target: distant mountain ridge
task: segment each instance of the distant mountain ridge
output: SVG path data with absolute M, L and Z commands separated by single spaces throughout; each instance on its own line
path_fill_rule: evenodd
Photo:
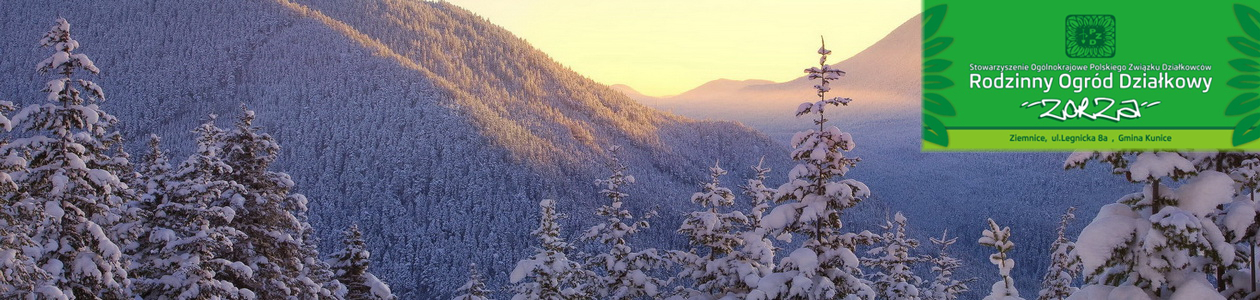
M 38 91 L 46 79 L 31 67 L 47 54 L 32 45 L 53 19 L 62 15 L 74 24 L 75 35 L 103 72 L 96 81 L 109 97 L 103 108 L 119 117 L 132 153 L 139 153 L 141 136 L 156 132 L 178 159 L 191 150 L 191 129 L 212 113 L 220 115 L 221 127 L 240 114 L 241 103 L 258 113 L 258 123 L 282 144 L 277 169 L 291 174 L 300 192 L 310 197 L 311 223 L 318 229 L 325 255 L 333 249 L 338 231 L 357 221 L 373 254 L 373 268 L 404 299 L 445 298 L 462 283 L 469 263 L 476 262 L 494 286 L 500 286 L 512 264 L 527 251 L 539 199 L 558 198 L 561 210 L 574 217 L 564 221 L 569 233 L 588 225 L 598 198 L 592 181 L 604 175 L 605 146 L 623 145 L 623 159 L 640 183 L 629 187 L 628 207 L 639 212 L 659 206 L 663 217 L 641 239 L 664 245 L 681 241 L 673 232 L 680 211 L 693 209 L 687 198 L 715 160 L 732 172 L 724 182 L 739 182 L 762 155 L 779 175 L 786 171 L 787 150 L 756 131 L 728 122 L 699 122 L 645 107 L 616 91 L 566 69 L 519 38 L 464 9 L 446 3 L 401 0 L 221 1 L 82 1 L 53 3 L 3 0 L 0 12 L 0 99 L 27 105 L 44 99 Z
M 841 114 L 866 120 L 885 119 L 912 115 L 918 108 L 921 62 L 921 15 L 916 15 L 900 25 L 883 38 L 852 57 L 839 61 L 833 57 L 829 62 L 849 74 L 832 84 L 834 94 L 855 99 Z M 673 97 L 631 96 L 644 104 L 692 118 L 737 121 L 767 133 L 784 143 L 795 131 L 808 123 L 793 117 L 791 111 L 801 102 L 818 100 L 812 89 L 813 84 L 803 75 L 796 79 L 779 83 L 763 80 L 742 80 L 716 79 Z M 810 62 L 802 62 L 801 69 L 808 67 Z M 828 43 L 832 48 L 845 46 Z
M 627 85 L 621 84 L 615 84 L 608 87 L 619 92 L 627 96 L 628 97 L 637 101 L 646 97 L 649 98 L 653 98 L 650 96 L 644 95 L 633 88 Z
M 742 80 L 719 79 L 707 82 L 695 88 L 674 96 L 666 97 L 662 97 L 677 101 L 679 100 L 684 101 L 688 99 L 709 98 L 720 95 L 729 95 L 741 92 L 744 88 L 758 86 L 770 85 L 775 84 L 773 81 L 756 79 Z

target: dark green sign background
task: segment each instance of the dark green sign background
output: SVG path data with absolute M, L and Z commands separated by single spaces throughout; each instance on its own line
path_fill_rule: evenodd
M 1242 58 L 1260 61 L 1245 51 L 1251 46 L 1243 41 L 1231 45 L 1230 37 L 1241 37 L 1260 44 L 1260 36 L 1249 36 L 1240 22 L 1257 22 L 1246 13 L 1237 13 L 1233 2 L 1220 1 L 1166 2 L 1153 3 L 1096 1 L 1033 3 L 1001 1 L 924 1 L 924 151 L 986 150 L 1169 149 L 1260 149 L 1260 142 L 1249 136 L 1253 124 L 1240 124 L 1246 116 L 1260 113 L 1260 109 L 1245 110 L 1252 102 L 1240 99 L 1227 117 L 1226 109 L 1234 99 L 1247 93 L 1257 93 L 1246 62 L 1230 62 Z M 1141 103 L 1160 102 L 1154 106 L 1140 108 L 1141 117 L 1117 121 L 1083 118 L 1060 120 L 1038 117 L 1051 107 L 1021 107 L 1024 103 L 1050 99 L 1078 102 L 1099 97 L 1111 98 L 1117 102 L 1107 115 L 1114 115 L 1122 100 L 1134 99 Z M 997 78 L 999 71 L 972 70 L 972 65 L 1076 65 L 1107 64 L 1124 66 L 1126 70 L 1037 71 L 1033 70 L 1003 71 L 1005 77 L 1049 77 L 1055 79 L 1047 94 L 1040 88 L 1006 89 L 971 87 L 971 74 Z M 1210 90 L 1205 94 L 1201 88 L 1120 89 L 1121 72 L 1140 78 L 1145 71 L 1147 78 L 1167 72 L 1170 77 L 1211 77 Z M 1072 20 L 1092 16 L 1085 24 L 1089 29 L 1113 26 L 1111 49 L 1082 49 L 1073 55 Z M 1063 73 L 1076 77 L 1113 76 L 1112 88 L 1087 88 L 1080 92 L 1059 85 Z M 1210 65 L 1212 71 L 1161 70 L 1162 65 Z M 1154 65 L 1157 70 L 1129 70 L 1129 64 Z M 1058 136 L 1094 137 L 1067 141 L 1051 141 Z M 1094 113 L 1103 109 L 1092 105 L 1086 112 Z M 1012 135 L 1026 138 L 1021 141 L 1010 141 Z M 1056 110 L 1060 116 L 1065 106 L 1061 105 Z

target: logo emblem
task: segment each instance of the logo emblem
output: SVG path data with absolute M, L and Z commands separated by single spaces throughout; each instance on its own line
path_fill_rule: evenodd
M 1073 58 L 1110 58 L 1115 56 L 1116 50 L 1116 18 L 1112 15 L 1070 15 L 1066 17 L 1065 34 L 1066 56 Z

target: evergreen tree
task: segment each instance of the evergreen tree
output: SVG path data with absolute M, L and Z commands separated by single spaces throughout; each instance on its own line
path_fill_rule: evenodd
M 1219 283 L 1225 284 L 1222 294 L 1230 299 L 1255 298 L 1256 284 L 1252 278 L 1256 278 L 1256 246 L 1256 234 L 1260 226 L 1258 218 L 1255 196 L 1257 188 L 1260 184 L 1260 154 L 1250 153 L 1237 153 L 1233 164 L 1228 165 L 1229 174 L 1238 182 L 1239 196 L 1231 203 L 1225 206 L 1221 215 L 1217 217 L 1217 222 L 1222 228 L 1228 240 L 1239 245 L 1238 250 L 1238 255 L 1230 269 L 1225 271 Z
M 112 158 L 89 166 L 89 168 L 98 168 L 116 174 L 120 181 L 128 187 L 118 191 L 117 196 L 121 205 L 113 207 L 113 213 L 118 219 L 108 230 L 108 236 L 122 249 L 124 267 L 130 270 L 134 268 L 135 254 L 141 243 L 140 239 L 149 229 L 144 226 L 145 220 L 150 217 L 152 210 L 147 210 L 140 205 L 137 190 L 144 185 L 140 180 L 141 176 L 132 165 L 129 154 L 123 148 L 124 143 L 121 136 L 118 132 L 110 132 L 107 138 L 111 147 Z
M 1227 174 L 1234 179 L 1234 194 L 1238 195 L 1233 200 L 1206 216 L 1220 229 L 1225 241 L 1233 246 L 1233 253 L 1222 253 L 1228 249 L 1219 250 L 1221 259 L 1204 267 L 1209 276 L 1214 275 L 1217 289 L 1224 296 L 1231 299 L 1242 298 L 1254 291 L 1254 284 L 1247 278 L 1254 278 L 1254 270 L 1249 263 L 1254 261 L 1254 239 L 1257 226 L 1256 212 L 1257 208 L 1252 194 L 1257 184 L 1256 168 L 1260 161 L 1260 153 L 1229 151 L 1187 153 L 1186 154 L 1200 172 L 1213 171 Z M 1232 261 L 1226 260 L 1232 257 Z
M 140 196 L 138 190 L 143 189 L 144 184 L 139 175 L 129 163 L 121 166 L 125 168 L 126 177 L 120 178 L 129 188 L 120 193 L 119 197 L 123 204 L 116 207 L 114 213 L 120 219 L 109 230 L 110 237 L 120 247 L 124 254 L 124 263 L 131 269 L 130 263 L 134 262 L 137 250 L 143 242 L 141 237 L 150 230 L 143 225 L 151 215 L 152 210 L 145 207 L 140 201 Z M 127 155 L 116 156 L 117 160 Z M 120 146 L 117 151 L 123 151 Z
M 517 285 L 513 288 L 515 293 L 513 299 L 517 300 L 534 299 L 554 300 L 563 299 L 592 299 L 588 285 L 593 274 L 583 269 L 582 265 L 569 259 L 566 253 L 572 248 L 561 236 L 558 220 L 565 216 L 556 211 L 554 200 L 547 199 L 540 202 L 541 211 L 540 226 L 531 233 L 538 238 L 541 244 L 535 250 L 535 254 L 528 258 L 518 262 L 510 275 L 510 282 Z
M 62 299 L 67 298 L 60 289 L 50 284 L 52 277 L 48 272 L 38 267 L 33 259 L 24 250 L 37 246 L 30 237 L 30 225 L 36 222 L 41 214 L 39 208 L 19 187 L 13 179 L 14 175 L 28 172 L 25 159 L 10 150 L 7 140 L 0 140 L 0 149 L 5 149 L 4 157 L 0 159 L 0 298 L 31 298 Z M 14 111 L 14 105 L 7 101 L 0 101 L 0 129 L 7 131 L 13 129 L 6 115 Z
M 913 273 L 912 266 L 917 263 L 921 262 L 921 258 L 910 255 L 910 251 L 917 248 L 920 244 L 917 240 L 910 238 L 906 235 L 907 220 L 899 211 L 891 221 L 887 220 L 883 226 L 884 232 L 879 240 L 881 245 L 868 251 L 873 257 L 862 259 L 862 263 L 881 270 L 871 276 L 875 278 L 872 285 L 880 299 L 919 299 L 920 293 L 918 286 L 922 280 Z
M 596 184 L 602 187 L 601 194 L 610 202 L 596 209 L 596 215 L 606 218 L 606 222 L 589 228 L 582 239 L 598 241 L 609 248 L 608 252 L 595 255 L 586 265 L 603 273 L 597 276 L 599 283 L 594 285 L 596 295 L 603 299 L 635 299 L 643 297 L 658 297 L 659 289 L 665 282 L 649 275 L 650 269 L 663 267 L 664 261 L 654 248 L 636 252 L 628 245 L 626 238 L 642 229 L 649 228 L 648 218 L 655 213 L 650 213 L 636 221 L 634 215 L 624 207 L 624 199 L 629 195 L 622 191 L 623 187 L 634 182 L 634 177 L 625 173 L 626 167 L 617 156 L 618 147 L 613 146 L 609 151 L 611 161 L 608 166 L 612 174 L 606 179 L 597 180 Z
M 741 246 L 731 254 L 727 264 L 723 269 L 732 280 L 727 280 L 726 296 L 736 298 L 746 298 L 760 279 L 772 273 L 774 265 L 774 256 L 777 249 L 767 235 L 767 231 L 760 226 L 763 216 L 773 198 L 775 190 L 766 186 L 764 182 L 771 169 L 766 168 L 760 163 L 752 168 L 754 174 L 741 188 L 743 194 L 748 196 L 750 200 L 750 209 L 747 215 L 747 226 L 737 234 Z
M 134 262 L 144 261 L 144 254 L 138 249 L 147 242 L 148 234 L 152 232 L 151 221 L 152 212 L 156 210 L 159 204 L 165 202 L 174 183 L 171 177 L 175 171 L 170 163 L 168 154 L 160 148 L 161 137 L 151 134 L 148 141 L 149 151 L 142 156 L 134 184 L 129 184 L 135 197 L 134 201 L 126 205 L 130 210 L 137 211 L 145 217 L 140 219 L 134 230 L 140 231 L 135 241 L 124 248 L 126 253 L 131 253 L 130 259 Z
M 142 156 L 142 160 L 138 170 L 137 186 L 134 186 L 138 195 L 138 199 L 142 208 L 151 209 L 156 207 L 158 203 L 162 202 L 167 195 L 166 192 L 170 187 L 170 177 L 174 171 L 169 161 L 169 156 L 165 151 L 160 148 L 161 138 L 156 135 L 151 135 L 148 142 L 149 152 Z
M 157 139 L 151 139 L 153 149 L 143 166 L 152 173 L 148 174 L 144 196 L 145 201 L 155 201 L 155 210 L 145 227 L 151 229 L 138 257 L 142 259 L 136 273 L 137 291 L 140 296 L 152 299 L 254 299 L 256 292 L 237 284 L 250 281 L 253 273 L 244 263 L 224 258 L 235 242 L 246 238 L 244 233 L 232 227 L 242 198 L 243 187 L 236 183 L 219 179 L 232 170 L 221 158 L 220 145 L 224 133 L 213 124 L 214 115 L 193 131 L 197 134 L 197 150 L 172 173 L 166 173 L 170 168 L 161 150 L 157 148 Z
M 742 240 L 736 231 L 737 227 L 747 223 L 747 218 L 740 211 L 720 212 L 719 209 L 728 207 L 734 204 L 735 194 L 729 189 L 721 186 L 720 177 L 728 172 L 716 164 L 710 168 L 710 181 L 702 184 L 702 191 L 694 193 L 691 198 L 692 202 L 700 205 L 707 210 L 688 213 L 678 232 L 688 237 L 691 245 L 702 247 L 685 251 L 671 251 L 670 255 L 673 260 L 683 267 L 680 276 L 694 281 L 688 285 L 694 288 L 684 288 L 677 291 L 690 299 L 704 295 L 722 296 L 741 279 L 736 277 L 732 269 L 726 267 L 733 257 L 731 255 L 740 244 Z
M 370 253 L 367 249 L 362 234 L 356 225 L 351 225 L 343 234 L 342 242 L 345 247 L 340 251 L 333 254 L 329 264 L 335 275 L 335 280 L 344 285 L 346 290 L 345 299 L 350 300 L 389 300 L 396 299 L 389 287 L 368 270 L 370 266 Z
M 948 252 L 948 247 L 956 242 L 958 238 L 948 238 L 947 231 L 942 234 L 941 239 L 933 238 L 929 239 L 933 244 L 939 247 L 937 256 L 923 258 L 932 264 L 931 270 L 937 275 L 927 289 L 923 290 L 925 300 L 953 300 L 958 299 L 961 294 L 969 290 L 967 284 L 976 280 L 976 278 L 972 278 L 961 280 L 957 280 L 953 278 L 954 273 L 962 264 L 960 259 L 950 256 Z
M 825 63 L 830 52 L 825 45 L 817 51 L 820 56 L 819 65 L 805 70 L 810 80 L 820 80 L 815 87 L 819 101 L 801 103 L 795 115 L 815 114 L 814 124 L 819 128 L 797 133 L 790 142 L 793 147 L 791 157 L 800 163 L 789 171 L 789 181 L 779 187 L 775 195 L 779 204 L 765 218 L 762 223 L 769 233 L 790 241 L 792 233 L 805 239 L 799 249 L 795 250 L 780 263 L 775 275 L 761 279 L 757 290 L 750 294 L 750 298 L 786 298 L 790 299 L 811 298 L 872 298 L 875 293 L 863 280 L 857 257 L 853 251 L 857 245 L 868 243 L 875 237 L 868 232 L 859 234 L 844 232 L 840 217 L 843 210 L 852 207 L 870 195 L 870 190 L 864 183 L 851 179 L 841 179 L 859 160 L 845 156 L 844 152 L 852 150 L 855 144 L 851 136 L 834 126 L 828 126 L 824 111 L 827 106 L 847 105 L 852 99 L 841 97 L 827 98 L 831 81 L 837 80 L 846 73 Z
M 479 272 L 476 267 L 476 264 L 470 264 L 469 279 L 466 283 L 457 290 L 457 292 L 462 292 L 462 294 L 455 297 L 453 300 L 488 300 L 488 292 Z
M 1203 291 L 1218 290 L 1210 282 L 1217 272 L 1234 263 L 1235 250 L 1213 218 L 1220 215 L 1220 207 L 1233 201 L 1236 190 L 1234 178 L 1210 166 L 1217 165 L 1214 159 L 1206 159 L 1200 154 L 1184 154 L 1176 152 L 1157 151 L 1153 152 L 1075 152 L 1065 164 L 1066 168 L 1084 167 L 1088 161 L 1099 160 L 1110 165 L 1113 173 L 1123 175 L 1130 181 L 1144 184 L 1143 191 L 1122 197 L 1115 203 L 1104 206 L 1095 218 L 1081 233 L 1075 245 L 1086 276 L 1086 285 L 1078 293 L 1111 294 L 1107 297 L 1119 297 L 1117 293 L 1129 293 L 1135 288 L 1155 297 L 1183 297 L 1193 295 L 1203 296 Z M 1181 183 L 1174 189 L 1170 183 Z
M 1073 213 L 1076 207 L 1071 207 L 1062 217 L 1057 232 L 1057 237 L 1051 246 L 1051 262 L 1043 278 L 1042 287 L 1039 293 L 1038 300 L 1066 299 L 1079 289 L 1072 286 L 1072 282 L 1080 270 L 1080 260 L 1075 253 L 1075 243 L 1065 237 L 1068 223 L 1075 217 Z
M 12 123 L 30 135 L 7 144 L 1 151 L 7 156 L 20 158 L 27 163 L 26 171 L 12 174 L 12 178 L 21 191 L 17 195 L 19 204 L 39 211 L 42 215 L 32 223 L 28 233 L 36 246 L 28 252 L 38 266 L 52 275 L 50 283 L 74 299 L 131 298 L 131 286 L 121 250 L 106 231 L 120 220 L 115 210 L 122 204 L 122 192 L 128 188 L 113 171 L 104 167 L 112 159 L 108 137 L 117 134 L 111 129 L 118 121 L 97 105 L 105 100 L 101 88 L 91 81 L 73 78 L 78 69 L 98 74 L 98 69 L 86 55 L 74 53 L 80 44 L 70 37 L 70 24 L 59 18 L 39 43 L 56 51 L 37 66 L 40 72 L 56 74 L 57 78 L 46 83 L 47 103 L 29 105 L 14 116 Z
M 735 194 L 729 189 L 721 186 L 720 177 L 728 173 L 717 164 L 709 169 L 710 181 L 702 184 L 702 191 L 694 193 L 691 198 L 692 202 L 706 209 L 706 211 L 693 212 L 689 214 L 678 231 L 691 238 L 692 244 L 706 247 L 709 253 L 720 255 L 730 254 L 740 241 L 733 233 L 737 224 L 747 222 L 747 218 L 740 212 L 726 213 L 720 213 L 718 209 L 734 205 Z
M 983 231 L 983 235 L 979 240 L 979 244 L 997 249 L 997 253 L 990 255 L 990 262 L 999 267 L 1001 280 L 993 284 L 990 294 L 983 299 L 987 300 L 1022 300 L 1015 286 L 1015 282 L 1010 273 L 1014 266 L 1014 260 L 1009 257 L 1008 252 L 1014 248 L 1014 243 L 1010 241 L 1010 227 L 1000 227 L 993 219 L 988 219 L 988 229 Z
M 335 297 L 334 291 L 342 288 L 331 277 L 331 272 L 326 264 L 321 261 L 312 237 L 313 230 L 307 220 L 307 199 L 301 194 L 291 193 L 294 183 L 288 174 L 267 170 L 277 157 L 280 147 L 270 135 L 257 132 L 259 128 L 253 125 L 254 112 L 243 108 L 243 115 L 233 130 L 225 135 L 223 142 L 223 157 L 230 170 L 225 179 L 241 184 L 245 189 L 236 227 L 249 237 L 234 246 L 229 258 L 244 262 L 254 269 L 255 280 L 247 284 L 263 298 L 300 298 Z
M 754 174 L 753 178 L 747 179 L 745 184 L 740 186 L 741 190 L 744 195 L 748 196 L 751 202 L 750 212 L 747 216 L 749 226 L 753 228 L 759 227 L 764 217 L 766 210 L 768 210 L 774 198 L 776 190 L 767 186 L 765 181 L 771 169 L 764 167 L 764 158 L 759 161 L 757 166 L 752 167 Z
M 336 279 L 336 274 L 329 263 L 321 258 L 318 249 L 318 239 L 315 235 L 315 227 L 307 225 L 301 234 L 302 242 L 301 262 L 305 267 L 304 273 L 298 273 L 306 275 L 304 280 L 308 279 L 312 282 L 303 282 L 308 286 L 312 283 L 322 287 L 316 294 L 320 297 L 328 299 L 343 299 L 348 291 L 347 287 Z M 373 282 L 373 286 L 378 286 L 378 297 L 385 299 L 396 299 L 388 285 L 371 273 L 367 273 L 369 282 Z M 305 223 L 305 216 L 302 216 L 303 223 Z M 302 201 L 306 202 L 304 196 Z

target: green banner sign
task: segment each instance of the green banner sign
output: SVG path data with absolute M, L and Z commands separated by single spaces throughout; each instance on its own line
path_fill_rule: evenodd
M 1003 1 L 925 1 L 923 19 L 923 151 L 1052 151 L 1146 149 L 1210 150 L 1227 149 L 1260 150 L 1260 25 L 1260 6 L 1210 1 L 1143 3 L 1103 1 L 1057 1 L 1052 4 Z

